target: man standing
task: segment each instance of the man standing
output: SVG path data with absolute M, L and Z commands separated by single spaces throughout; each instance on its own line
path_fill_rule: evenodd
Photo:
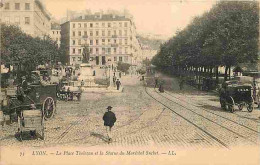
M 110 106 L 107 107 L 107 113 L 106 111 L 103 117 L 104 122 L 104 126 L 106 126 L 106 130 L 109 142 L 113 141 L 112 140 L 112 137 L 111 130 L 113 126 L 117 119 L 116 118 L 115 114 L 111 111 L 112 107 Z
M 121 83 L 118 78 L 116 82 L 117 90 L 119 90 Z
M 113 77 L 113 81 L 114 87 L 117 79 L 115 75 L 115 73 Z

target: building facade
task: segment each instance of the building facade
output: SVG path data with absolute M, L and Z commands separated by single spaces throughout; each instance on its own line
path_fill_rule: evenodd
M 73 65 L 80 64 L 82 63 L 84 47 L 85 48 L 89 49 L 90 55 L 90 60 L 93 65 L 111 65 L 120 62 L 128 63 L 132 65 L 135 65 L 138 54 L 140 49 L 140 45 L 136 37 L 136 28 L 134 23 L 131 19 L 124 16 L 115 15 L 111 14 L 103 14 L 97 13 L 95 14 L 82 16 L 76 19 L 73 19 L 62 24 L 61 27 L 61 44 L 65 46 L 67 51 L 66 57 L 68 64 Z
M 22 31 L 34 37 L 38 37 L 42 38 L 47 35 L 49 35 L 50 30 L 51 28 L 50 19 L 50 15 L 46 10 L 40 0 L 5 0 L 3 6 L 0 10 L 0 18 L 2 23 L 16 25 L 20 27 Z
M 60 24 L 53 22 L 51 24 L 51 29 L 50 34 L 49 34 L 51 39 L 57 43 L 58 47 L 60 47 L 61 39 L 61 29 Z

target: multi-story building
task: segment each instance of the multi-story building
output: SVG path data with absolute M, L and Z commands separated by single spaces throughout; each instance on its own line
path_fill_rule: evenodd
M 140 51 L 140 45 L 136 37 L 136 28 L 134 23 L 131 19 L 124 16 L 115 15 L 111 14 L 105 14 L 97 13 L 90 15 L 85 15 L 78 18 L 66 22 L 61 25 L 61 43 L 66 46 L 67 51 L 66 56 L 69 64 L 73 65 L 82 63 L 83 56 L 82 55 L 84 47 L 88 48 L 90 52 L 91 63 L 97 65 L 111 65 L 120 62 L 128 63 L 132 65 L 136 64 L 136 57 Z
M 60 24 L 56 23 L 57 22 L 52 22 L 51 25 L 50 38 L 56 42 L 58 46 L 59 47 L 60 47 L 61 39 L 61 29 Z
M 21 30 L 30 35 L 34 37 L 39 37 L 43 38 L 44 36 L 49 35 L 50 29 L 51 28 L 50 21 L 50 15 L 47 11 L 43 5 L 40 0 L 5 0 L 3 6 L 0 10 L 0 18 L 2 23 L 11 24 L 19 26 Z

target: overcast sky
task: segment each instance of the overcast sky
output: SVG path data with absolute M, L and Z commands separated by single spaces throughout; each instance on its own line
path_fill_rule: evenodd
M 146 33 L 158 34 L 168 38 L 174 35 L 177 29 L 181 29 L 187 25 L 191 21 L 194 16 L 200 15 L 211 8 L 216 2 L 215 0 L 42 0 L 45 5 L 47 9 L 55 18 L 59 19 L 66 16 L 66 10 L 73 10 L 77 11 L 82 10 L 89 9 L 93 12 L 100 10 L 114 9 L 115 10 L 122 10 L 126 9 L 133 15 L 135 23 L 137 28 L 137 32 Z

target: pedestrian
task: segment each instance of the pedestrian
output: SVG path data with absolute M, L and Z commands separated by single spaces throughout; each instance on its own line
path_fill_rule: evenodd
M 118 78 L 116 82 L 117 90 L 119 90 L 121 83 Z
M 115 73 L 113 77 L 113 81 L 114 87 L 117 79 L 115 75 Z
M 155 77 L 155 83 L 154 87 L 155 89 L 158 85 L 158 79 L 159 78 Z
M 121 72 L 119 72 L 119 78 L 121 78 Z
M 107 137 L 108 135 L 108 141 L 111 142 L 112 140 L 112 128 L 117 119 L 116 120 L 116 115 L 111 111 L 112 107 L 110 106 L 107 107 L 107 113 L 106 111 L 103 117 L 104 123 L 105 128 L 106 126 Z
M 68 87 L 67 90 L 67 101 L 73 100 L 73 97 L 70 90 L 70 87 Z
M 84 81 L 82 79 L 81 83 L 81 86 L 84 86 Z

